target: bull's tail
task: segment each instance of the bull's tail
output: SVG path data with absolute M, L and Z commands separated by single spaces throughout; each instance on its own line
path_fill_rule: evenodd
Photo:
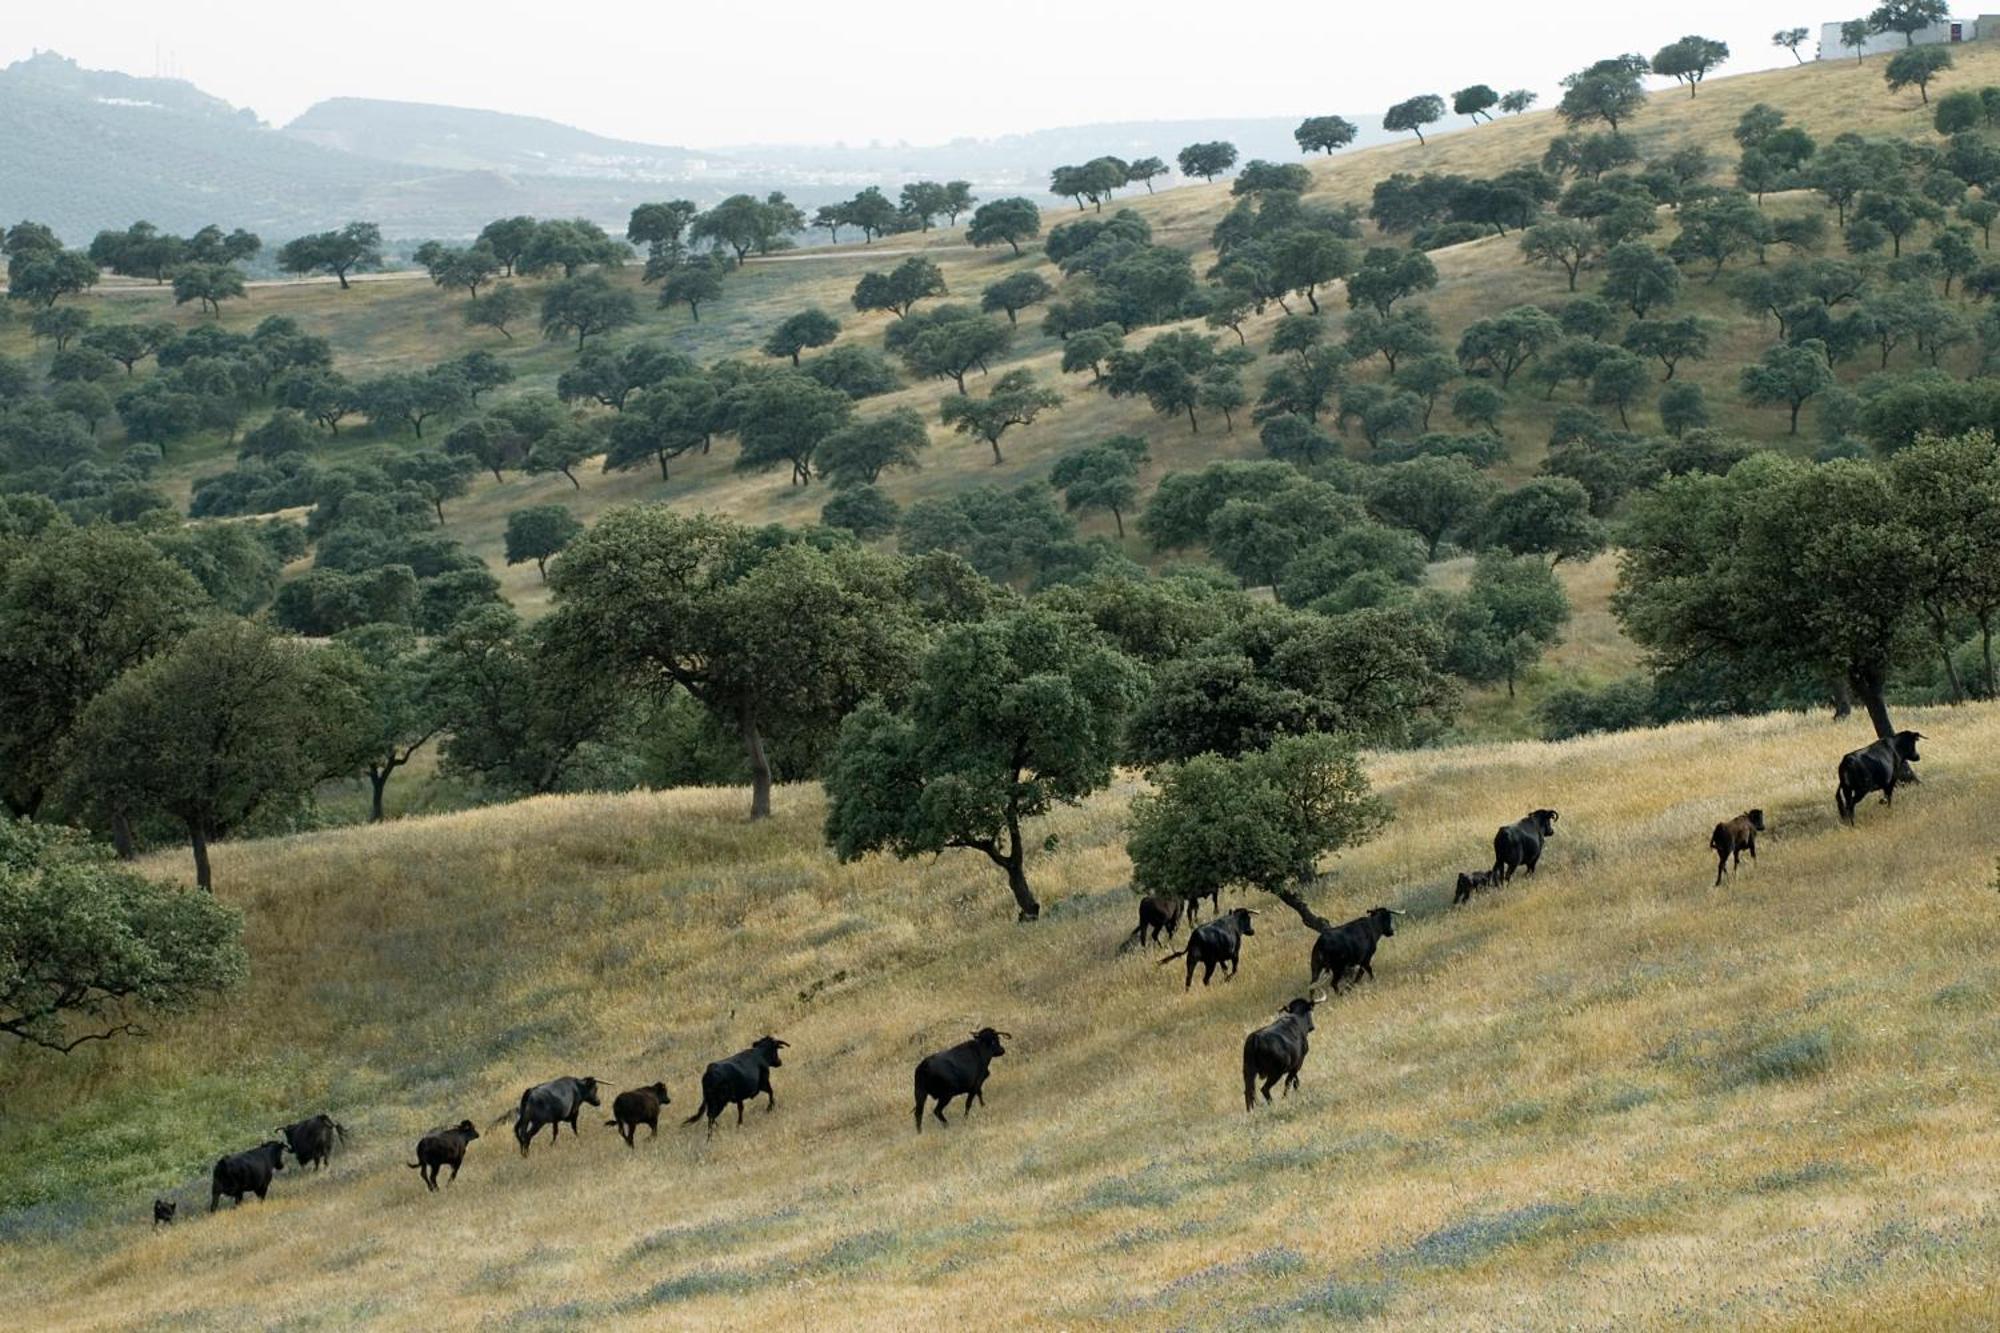
M 620 1122 L 615 1119 L 603 1121 L 604 1127 L 612 1127 L 616 1128 L 620 1127 Z
M 1161 965 L 1183 957 L 1187 954 L 1188 950 L 1184 948 L 1162 958 L 1157 962 Z
M 413 1162 L 411 1163 L 405 1164 L 408 1169 L 422 1169 L 424 1163 L 418 1162 Z
M 1142 922 L 1139 926 L 1134 929 L 1119 946 L 1118 952 L 1122 954 L 1139 945 L 1143 940 L 1146 925 Z
M 1845 823 L 1853 823 L 1853 807 L 1848 798 L 1845 781 L 1841 780 L 1836 786 L 1836 807 L 1840 820 Z
M 343 1125 L 335 1120 L 333 1127 L 339 1140 L 343 1143 L 348 1142 L 348 1134 Z
M 1255 1110 L 1255 1092 L 1256 1072 L 1253 1060 L 1251 1044 L 1246 1041 L 1243 1056 L 1244 1099 L 1247 1113 Z
M 706 1110 L 706 1099 L 704 1098 L 703 1104 L 691 1115 L 681 1122 L 684 1126 L 696 1124 L 702 1117 Z
M 1728 851 L 1732 841 L 1728 825 L 1724 823 L 1718 823 L 1713 830 L 1709 844 L 1712 850 L 1721 853 Z

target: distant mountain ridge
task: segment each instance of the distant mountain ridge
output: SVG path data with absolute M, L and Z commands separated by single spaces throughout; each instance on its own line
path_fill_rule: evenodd
M 708 171 L 714 157 L 683 148 L 612 139 L 548 119 L 502 112 L 422 103 L 341 97 L 318 102 L 284 127 L 283 134 L 317 145 L 373 158 L 447 170 L 491 170 L 545 175 L 627 179 L 684 180 Z
M 1188 142 L 1228 138 L 1243 158 L 1297 159 L 1293 118 L 1269 117 L 1135 121 L 1073 126 L 927 145 L 761 145 L 710 151 L 611 138 L 540 117 L 420 103 L 344 97 L 318 102 L 281 130 L 185 81 L 89 69 L 52 51 L 0 68 L 0 219 L 44 221 L 72 244 L 141 219 L 182 234 L 211 222 L 254 230 L 273 243 L 357 219 L 376 221 L 390 241 L 467 238 L 496 216 L 583 216 L 620 231 L 634 205 L 679 196 L 707 206 L 734 192 L 782 189 L 806 209 L 878 183 L 891 193 L 913 178 L 968 179 L 984 198 L 1021 193 L 1046 203 L 1050 169 L 1104 155 L 1173 159 Z M 1355 116 L 1358 147 L 1392 138 L 1374 116 Z
M 72 244 L 83 244 L 100 228 L 121 228 L 143 218 L 169 231 L 188 232 L 210 222 L 249 228 L 273 242 L 359 218 L 377 221 L 391 240 L 468 237 L 493 218 L 517 213 L 587 217 L 621 229 L 632 206 L 665 194 L 669 183 L 644 172 L 592 175 L 587 168 L 591 152 L 629 150 L 654 172 L 686 150 L 627 145 L 531 118 L 476 112 L 463 114 L 521 133 L 523 153 L 552 152 L 529 169 L 470 152 L 463 167 L 397 160 L 348 150 L 268 127 L 251 110 L 234 107 L 186 82 L 86 69 L 58 53 L 44 52 L 0 69 L 0 218 L 44 221 Z M 728 191 L 683 180 L 672 183 L 672 193 L 711 203 Z

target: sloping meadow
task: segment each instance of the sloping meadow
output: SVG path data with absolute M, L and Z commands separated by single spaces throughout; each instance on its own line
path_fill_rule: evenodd
M 1121 828 L 1136 780 L 1047 822 L 1056 844 L 1033 865 L 1048 915 L 1018 927 L 999 877 L 973 856 L 837 867 L 820 845 L 817 788 L 781 789 L 772 821 L 747 825 L 742 792 L 709 791 L 560 799 L 217 850 L 219 891 L 246 909 L 254 978 L 226 1004 L 153 1037 L 59 1059 L 6 1052 L 0 1146 L 0 1308 L 14 1321 L 97 1327 L 628 1326 L 774 1321 L 883 1326 L 971 1323 L 1434 1327 L 1974 1325 L 1991 1314 L 2000 1236 L 1993 1012 L 2000 987 L 1990 814 L 2000 794 L 2000 707 L 1912 714 L 1929 736 L 1923 785 L 1839 828 L 1832 805 L 1834 759 L 1866 738 L 1853 724 L 1789 715 L 1589 739 L 1378 756 L 1372 772 L 1398 815 L 1384 836 L 1332 864 L 1313 901 L 1337 920 L 1382 903 L 1409 913 L 1376 957 L 1378 980 L 1323 1004 L 1299 1094 L 1245 1116 L 1238 1068 L 1242 1036 L 1304 988 L 1310 935 L 1268 900 L 1236 981 L 1183 993 L 1179 969 L 1117 947 L 1136 919 Z M 520 1159 L 500 1117 L 531 1081 L 594 1074 L 615 1090 L 665 1079 L 673 1124 L 629 1152 L 596 1112 L 573 1138 Z M 267 1202 L 206 1216 L 206 1164 L 324 1108 L 353 1133 L 327 1173 L 281 1175 Z M 987 1023 L 1015 1034 L 971 1117 L 912 1131 L 911 1070 L 917 1059 Z M 788 1040 L 774 1111 L 688 1128 L 702 1066 L 768 1031 Z M 1544 804 L 1562 813 L 1539 875 L 1449 909 L 1452 877 L 1489 863 L 1492 829 Z M 420 1133 L 464 1116 L 484 1130 L 455 1186 L 428 1195 L 404 1166 Z M 1759 861 L 1712 889 L 1711 825 L 1752 805 L 1768 812 Z M 179 1225 L 150 1230 L 153 1196 L 180 1199 Z

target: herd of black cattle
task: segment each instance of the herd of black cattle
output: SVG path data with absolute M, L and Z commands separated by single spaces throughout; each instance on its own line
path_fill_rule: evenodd
M 1373 979 L 1372 960 L 1380 940 L 1393 936 L 1397 909 L 1378 907 L 1342 925 L 1323 925 L 1315 934 L 1307 996 L 1291 1000 L 1275 1021 L 1248 1034 L 1241 1059 L 1246 1111 L 1282 1081 L 1285 1095 L 1298 1086 L 1323 976 L 1337 995 L 1343 977 Z M 1239 907 L 1223 913 L 1216 895 L 1204 892 L 1183 899 L 1148 896 L 1139 901 L 1139 923 L 1121 947 L 1175 940 L 1184 914 L 1191 927 L 1188 945 L 1158 961 L 1185 959 L 1184 990 L 1190 989 L 1198 967 L 1206 987 L 1219 967 L 1228 981 L 1236 974 L 1243 937 L 1254 935 L 1255 908 Z M 280 1129 L 281 1137 L 217 1160 L 212 1171 L 210 1212 L 226 1197 L 239 1204 L 247 1194 L 263 1200 L 288 1152 L 300 1168 L 325 1166 L 347 1130 L 323 1112 Z M 984 1105 L 983 1085 L 1009 1034 L 984 1026 L 965 1041 L 927 1056 L 915 1067 L 913 1120 L 921 1134 L 927 1105 L 940 1124 L 949 1124 L 943 1111 L 955 1097 Z M 767 1034 L 736 1054 L 708 1065 L 701 1079 L 702 1104 L 683 1124 L 707 1119 L 711 1136 L 717 1119 L 733 1104 L 741 1126 L 746 1103 L 764 1095 L 767 1113 L 776 1107 L 769 1071 L 782 1066 L 781 1050 L 789 1044 Z M 1918 761 L 1919 732 L 1902 731 L 1844 756 L 1838 766 L 1837 812 L 1850 825 L 1860 801 L 1875 791 L 1890 805 L 1897 785 L 1918 781 L 1908 765 Z M 521 1155 L 545 1126 L 553 1144 L 565 1123 L 576 1137 L 582 1108 L 601 1106 L 599 1078 L 568 1076 L 531 1086 L 494 1126 L 511 1121 Z M 1501 886 L 1519 870 L 1534 875 L 1547 840 L 1555 836 L 1556 810 L 1538 809 L 1494 833 L 1492 867 L 1458 874 L 1453 906 L 1467 902 L 1475 890 Z M 478 1131 L 469 1119 L 422 1136 L 408 1165 L 434 1193 L 441 1173 L 454 1180 Z M 630 1148 L 641 1125 L 655 1138 L 662 1109 L 672 1101 L 663 1081 L 617 1094 L 609 1121 Z M 1761 808 L 1715 825 L 1709 844 L 1718 857 L 1716 885 L 1745 851 L 1756 859 L 1756 835 L 1765 828 Z M 154 1203 L 154 1225 L 173 1222 L 178 1205 L 164 1198 Z M 1210 897 L 1216 913 L 1206 924 L 1192 925 L 1203 896 Z

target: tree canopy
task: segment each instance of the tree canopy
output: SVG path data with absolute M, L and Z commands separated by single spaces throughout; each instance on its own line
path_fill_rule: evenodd
M 1414 132 L 1421 145 L 1424 141 L 1423 128 L 1441 119 L 1445 110 L 1443 98 L 1435 94 L 1423 94 L 1395 104 L 1384 113 L 1382 123 L 1385 130 Z
M 342 291 L 349 288 L 349 275 L 354 272 L 379 267 L 382 260 L 380 227 L 375 223 L 356 221 L 336 230 L 299 237 L 281 246 L 277 256 L 279 267 L 286 271 L 305 275 L 323 273 L 335 276 Z
M 65 1054 L 88 1042 L 141 1032 L 145 1015 L 181 1012 L 238 983 L 247 971 L 239 913 L 208 896 L 149 880 L 117 864 L 108 848 L 92 844 L 75 829 L 24 821 L 0 822 L 0 988 L 0 1031 L 22 1042 Z
M 742 740 L 752 773 L 751 818 L 769 815 L 772 777 L 765 737 L 777 736 L 793 744 L 818 744 L 868 696 L 898 697 L 914 667 L 921 640 L 915 613 L 901 593 L 896 563 L 853 546 L 822 548 L 786 534 L 753 530 L 710 516 L 685 517 L 659 506 L 610 510 L 570 545 L 549 575 L 558 606 L 554 620 L 564 640 L 606 668 L 653 692 L 683 689 Z
M 1033 606 L 944 630 L 925 653 L 907 705 L 866 702 L 844 721 L 826 769 L 826 840 L 843 862 L 884 850 L 904 860 L 958 847 L 981 852 L 1005 873 L 1022 921 L 1034 921 L 1042 909 L 1027 877 L 1025 823 L 1109 785 L 1127 717 L 1143 696 L 1145 672 L 1086 621 Z

